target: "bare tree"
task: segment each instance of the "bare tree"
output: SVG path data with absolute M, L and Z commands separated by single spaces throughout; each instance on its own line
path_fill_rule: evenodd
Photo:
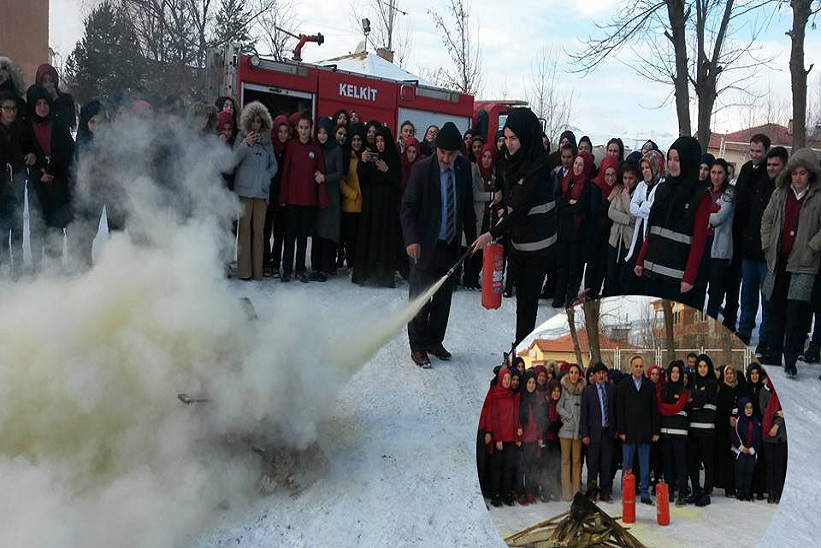
M 292 34 L 296 34 L 299 23 L 296 17 L 294 0 L 273 0 L 269 9 L 262 11 L 251 28 L 251 33 L 259 37 L 259 47 L 264 48 L 262 53 L 269 55 L 278 61 L 282 61 L 291 58 L 292 51 L 289 45 L 293 39 Z
M 570 331 L 574 349 L 574 353 L 577 361 L 580 367 L 583 366 L 583 362 L 575 319 L 575 307 L 571 307 L 566 310 L 568 325 Z
M 351 17 L 353 26 L 357 29 L 361 29 L 361 21 L 367 17 L 371 23 L 371 31 L 368 39 L 376 48 L 384 48 L 393 53 L 393 61 L 402 68 L 408 62 L 412 47 L 412 33 L 407 17 L 408 13 L 401 9 L 397 0 L 351 0 Z
M 808 135 L 816 140 L 821 139 L 821 74 L 816 74 L 813 85 L 808 95 L 807 115 L 808 125 Z
M 675 356 L 676 345 L 675 342 L 674 319 L 672 307 L 673 306 L 671 301 L 667 299 L 662 299 L 662 306 L 664 323 L 665 339 L 665 344 L 669 356 Z
M 218 41 L 241 39 L 261 14 L 267 12 L 277 0 L 252 0 L 244 3 L 233 0 L 115 0 L 121 15 L 127 19 L 133 28 L 140 47 L 146 60 L 148 89 L 165 89 L 172 93 L 183 95 L 202 89 L 207 50 Z M 230 19 L 231 26 L 236 36 L 225 33 L 226 16 Z M 221 21 L 216 20 L 219 12 Z
M 746 97 L 742 104 L 734 111 L 736 118 L 740 117 L 744 127 L 752 127 L 767 124 L 776 124 L 786 126 L 789 121 L 789 114 L 791 110 L 790 100 L 777 92 L 768 80 L 766 87 L 762 91 Z
M 641 307 L 641 315 L 638 322 L 638 334 L 637 341 L 639 345 L 648 348 L 655 348 L 658 343 L 656 333 L 657 320 L 656 315 L 651 306 Z
M 558 65 L 558 57 L 556 49 L 543 47 L 531 66 L 530 81 L 525 83 L 525 97 L 534 113 L 540 118 L 544 120 L 545 132 L 548 137 L 552 139 L 567 127 L 573 115 L 574 94 L 572 90 L 565 92 L 559 88 Z
M 603 38 L 587 38 L 583 51 L 571 54 L 577 72 L 590 73 L 605 60 L 625 47 L 641 47 L 642 51 L 637 62 L 629 65 L 636 73 L 652 81 L 671 84 L 681 135 L 691 135 L 690 91 L 696 94 L 697 102 L 698 139 L 705 149 L 709 141 L 711 120 L 716 107 L 716 100 L 721 93 L 730 89 L 745 90 L 743 83 L 750 79 L 763 61 L 756 56 L 755 42 L 767 21 L 755 22 L 752 26 L 750 39 L 745 41 L 734 40 L 735 33 L 744 25 L 749 25 L 749 18 L 740 19 L 772 0 L 630 0 L 611 22 L 598 26 L 604 33 Z M 720 78 L 732 70 L 738 75 L 729 83 L 719 86 Z M 665 36 L 667 40 L 656 40 L 659 35 Z
M 789 63 L 791 79 L 792 99 L 793 140 L 792 144 L 793 150 L 804 147 L 806 143 L 807 131 L 806 125 L 807 113 L 807 77 L 813 66 L 812 64 L 805 70 L 805 57 L 804 46 L 806 26 L 810 19 L 821 10 L 821 2 L 810 0 L 790 0 L 793 14 L 793 22 L 791 30 L 786 33 L 791 39 L 791 50 Z
M 449 0 L 450 21 L 446 21 L 444 17 L 436 10 L 430 9 L 428 13 L 441 35 L 442 40 L 452 61 L 454 72 L 448 71 L 443 68 L 439 69 L 440 82 L 444 83 L 446 87 L 450 87 L 471 95 L 478 95 L 483 85 L 482 57 L 479 43 L 477 26 L 475 42 L 471 25 L 469 0 Z
M 584 302 L 582 307 L 585 320 L 585 327 L 587 335 L 590 357 L 592 363 L 601 362 L 600 329 L 600 299 L 589 300 Z

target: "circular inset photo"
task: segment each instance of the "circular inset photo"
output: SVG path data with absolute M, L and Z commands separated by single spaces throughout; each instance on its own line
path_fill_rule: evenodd
M 630 296 L 588 301 L 548 320 L 510 352 L 504 364 L 496 367 L 481 411 L 477 441 L 477 466 L 481 488 L 494 524 L 508 546 L 523 547 L 639 546 L 691 547 L 709 538 L 711 547 L 756 546 L 771 522 L 781 498 L 787 470 L 787 432 L 777 392 L 765 370 L 745 344 L 710 316 L 677 302 L 650 297 Z

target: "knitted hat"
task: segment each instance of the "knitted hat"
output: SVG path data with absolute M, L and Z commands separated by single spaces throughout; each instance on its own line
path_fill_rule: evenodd
M 463 143 L 462 136 L 455 124 L 452 122 L 448 122 L 443 125 L 438 134 L 435 142 L 437 148 L 447 151 L 458 151 L 462 149 Z

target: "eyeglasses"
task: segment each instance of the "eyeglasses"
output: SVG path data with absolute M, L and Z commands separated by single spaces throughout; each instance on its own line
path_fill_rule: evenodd
M 19 109 L 18 108 L 17 106 L 2 106 L 0 109 L 1 110 L 9 112 L 15 112 Z

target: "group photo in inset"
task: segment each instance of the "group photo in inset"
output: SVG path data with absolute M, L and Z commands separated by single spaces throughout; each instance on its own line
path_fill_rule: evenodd
M 589 300 L 552 317 L 506 355 L 505 363 L 494 368 L 478 424 L 476 461 L 481 489 L 494 524 L 509 546 L 692 546 L 710 535 L 712 546 L 756 545 L 770 524 L 782 495 L 787 469 L 787 427 L 775 385 L 750 348 L 710 316 L 678 302 L 641 295 Z M 574 544 L 583 536 L 617 544 Z

